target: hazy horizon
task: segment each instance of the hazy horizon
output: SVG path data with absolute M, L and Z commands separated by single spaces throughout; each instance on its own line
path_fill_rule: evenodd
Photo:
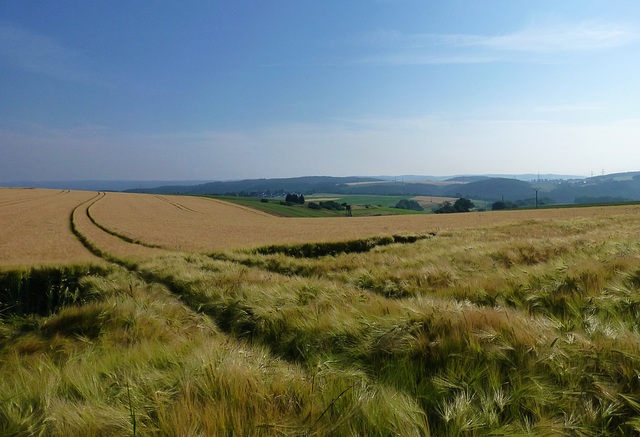
M 0 181 L 133 180 L 234 180 L 327 174 L 332 176 L 402 174 L 426 175 L 525 174 L 595 175 L 634 171 L 640 167 L 640 127 L 638 70 L 640 66 L 640 3 L 631 0 L 603 2 L 592 0 L 521 2 L 502 0 L 496 2 L 391 0 L 246 2 L 134 3 L 119 1 L 95 4 L 75 0 L 59 4 L 30 1 L 0 3 L 0 79 L 3 84 L 0 105 Z
M 513 174 L 509 173 L 501 174 L 456 174 L 436 176 L 432 175 L 412 175 L 408 174 L 388 175 L 350 175 L 344 176 L 322 175 L 309 175 L 284 177 L 262 178 L 220 179 L 84 179 L 52 180 L 31 180 L 23 179 L 0 181 L 0 187 L 21 187 L 20 183 L 31 184 L 47 184 L 64 186 L 66 184 L 93 184 L 98 185 L 104 183 L 127 186 L 134 184 L 155 183 L 170 185 L 195 185 L 213 182 L 234 182 L 246 180 L 256 180 L 318 178 L 367 178 L 385 180 L 396 179 L 400 182 L 423 181 L 439 181 L 453 178 L 474 177 L 505 178 L 518 178 L 526 181 L 538 179 L 578 179 L 591 177 L 584 175 L 552 174 L 539 174 L 531 173 Z M 595 177 L 604 175 L 591 175 Z

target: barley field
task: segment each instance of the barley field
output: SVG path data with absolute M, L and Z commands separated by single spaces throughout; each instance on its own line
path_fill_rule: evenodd
M 172 196 L 0 189 L 2 227 L 0 285 L 0 435 L 103 436 L 207 435 L 284 436 L 556 436 L 639 435 L 640 424 L 640 208 L 633 206 L 338 219 L 282 219 L 212 199 Z
M 636 214 L 640 212 L 640 206 L 629 206 L 471 213 L 467 214 L 332 218 L 280 218 L 242 206 L 210 198 L 183 196 L 164 196 L 140 194 L 2 188 L 0 192 L 0 217 L 4 226 L 0 230 L 0 267 L 26 265 L 96 262 L 110 255 L 116 258 L 145 259 L 171 251 L 188 252 L 209 252 L 244 249 L 277 244 L 301 244 L 311 242 L 334 242 L 397 234 L 420 234 L 530 220 L 555 220 Z
M 92 198 L 96 193 L 76 191 L 0 188 L 0 267 L 9 266 L 89 262 L 99 262 L 100 258 L 96 257 L 86 250 L 70 230 L 70 215 L 75 207 Z

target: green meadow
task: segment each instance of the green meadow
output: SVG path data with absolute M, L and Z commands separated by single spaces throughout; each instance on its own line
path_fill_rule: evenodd
M 22 436 L 153 436 L 157 435 L 354 436 L 638 435 L 640 425 L 640 217 L 628 214 L 586 219 L 531 220 L 486 227 L 411 236 L 381 237 L 350 242 L 267 247 L 252 251 L 199 254 L 176 253 L 148 261 L 101 266 L 82 265 L 2 271 L 0 279 L 0 435 Z
M 266 199 L 266 202 L 259 198 L 224 196 L 214 196 L 216 198 L 263 211 L 275 215 L 285 217 L 340 217 L 345 216 L 345 210 L 313 209 L 308 207 L 310 202 L 318 203 L 326 199 L 330 199 L 339 204 L 346 203 L 352 206 L 352 216 L 404 215 L 422 213 L 416 211 L 394 208 L 398 201 L 409 198 L 405 196 L 348 195 L 347 195 L 325 194 L 327 195 L 318 195 L 308 196 L 304 205 L 285 205 L 283 198 Z

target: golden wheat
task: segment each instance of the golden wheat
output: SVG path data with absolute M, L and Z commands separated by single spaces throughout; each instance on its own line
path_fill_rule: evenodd
M 640 352 L 640 216 L 637 207 L 592 208 L 556 211 L 528 211 L 357 219 L 281 219 L 204 198 L 92 193 L 74 209 L 72 224 L 88 246 L 116 257 L 129 256 L 138 247 L 137 257 L 154 257 L 140 262 L 132 273 L 115 265 L 80 279 L 79 304 L 58 306 L 52 314 L 7 319 L 0 326 L 0 397 L 0 434 L 85 435 L 430 435 L 634 435 L 640 427 L 638 416 Z M 319 257 L 298 258 L 279 253 L 228 252 L 214 256 L 198 253 L 155 255 L 164 251 L 124 241 L 160 242 L 164 231 L 196 240 L 204 228 L 213 235 L 234 223 L 241 232 L 236 244 L 253 245 L 260 237 L 253 227 L 275 240 L 286 225 L 290 236 L 316 241 L 422 229 L 440 231 L 432 238 Z M 8 296 L 24 299 L 20 282 L 6 278 L 4 283 L 18 288 Z M 44 298 L 62 290 L 52 282 Z M 213 244 L 203 235 L 199 248 Z M 4 309 L 18 313 L 27 304 Z
M 130 242 L 124 241 L 120 238 L 97 226 L 88 212 L 90 208 L 104 197 L 104 194 L 99 194 L 98 196 L 82 204 L 74 210 L 72 219 L 74 227 L 79 234 L 91 248 L 94 252 L 98 253 L 101 257 L 111 260 L 135 259 L 136 260 L 148 258 L 164 254 L 166 252 L 157 248 L 152 248 Z
M 249 208 L 210 198 L 186 196 L 163 196 L 143 194 L 115 193 L 98 194 L 93 192 L 20 189 L 0 189 L 0 219 L 3 225 L 0 231 L 0 265 L 6 266 L 97 261 L 95 257 L 78 240 L 84 238 L 96 253 L 104 252 L 118 258 L 147 258 L 164 252 L 143 245 L 161 247 L 166 250 L 206 252 L 242 249 L 274 244 L 296 244 L 310 242 L 332 242 L 403 233 L 421 234 L 433 232 L 444 233 L 459 229 L 486 228 L 501 224 L 505 226 L 500 237 L 494 231 L 491 238 L 524 238 L 519 224 L 526 223 L 526 238 L 563 236 L 566 232 L 581 232 L 597 226 L 607 229 L 606 220 L 623 220 L 634 226 L 633 221 L 640 211 L 640 206 L 623 206 L 515 211 L 503 211 L 459 214 L 337 218 L 280 218 Z M 509 255 L 503 262 L 510 263 L 509 257 L 544 256 L 536 253 L 528 254 L 523 247 L 520 253 Z M 76 238 L 70 230 L 72 224 L 81 236 Z
M 69 223 L 70 214 L 76 206 L 90 199 L 96 193 L 80 191 L 67 191 L 36 189 L 0 189 L 0 260 L 0 266 L 8 267 L 26 265 L 93 262 L 99 262 L 97 258 L 84 248 L 71 231 Z
M 460 214 L 338 218 L 279 218 L 248 208 L 209 198 L 182 196 L 160 196 L 120 193 L 109 193 L 92 207 L 92 213 L 96 221 L 108 228 L 134 239 L 173 249 L 192 251 L 212 251 L 244 248 L 272 244 L 289 244 L 309 242 L 340 241 L 369 237 L 384 234 L 411 233 L 425 233 L 447 229 L 457 229 L 531 220 L 541 220 L 540 226 L 545 229 L 548 221 L 580 217 L 586 218 L 619 215 L 634 215 L 640 212 L 640 206 L 595 207 L 588 208 L 488 212 Z

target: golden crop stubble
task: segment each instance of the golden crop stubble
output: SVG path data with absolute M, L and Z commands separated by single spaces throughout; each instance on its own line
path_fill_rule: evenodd
M 0 194 L 0 267 L 49 264 L 93 262 L 98 260 L 78 240 L 70 230 L 70 214 L 75 207 L 93 197 L 97 193 L 81 191 L 66 191 L 39 189 L 1 189 Z

